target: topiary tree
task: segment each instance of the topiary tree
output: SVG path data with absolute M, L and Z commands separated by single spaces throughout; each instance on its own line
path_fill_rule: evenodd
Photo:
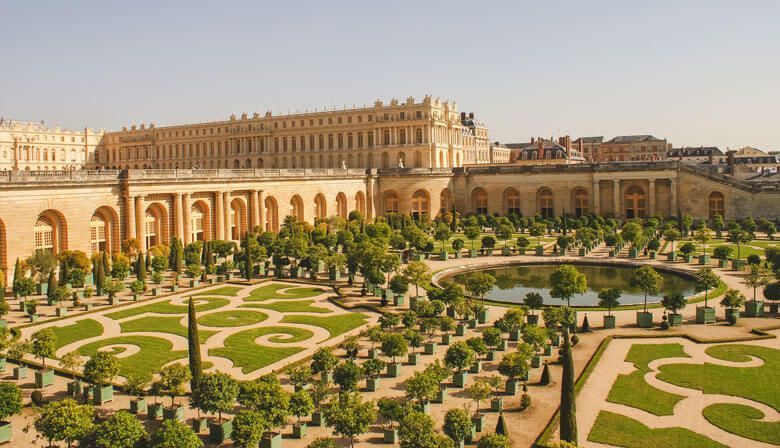
M 492 393 L 492 386 L 489 381 L 484 378 L 479 378 L 467 387 L 467 392 L 470 397 L 476 404 L 476 415 L 480 415 L 480 403 L 490 397 Z
M 649 266 L 643 266 L 633 272 L 630 281 L 630 285 L 643 291 L 644 293 L 644 312 L 647 313 L 647 298 L 648 294 L 656 294 L 659 290 L 663 281 L 661 276 L 656 270 Z
M 46 358 L 52 358 L 55 354 L 57 346 L 57 337 L 52 329 L 47 328 L 39 331 L 32 335 L 31 342 L 30 351 L 36 358 L 40 358 L 42 365 L 41 370 L 46 372 Z
M 678 292 L 674 292 L 664 295 L 661 301 L 662 306 L 667 310 L 671 311 L 673 314 L 677 314 L 677 311 L 684 308 L 686 304 L 686 300 L 682 294 Z
M 598 303 L 599 306 L 608 309 L 608 315 L 612 316 L 611 315 L 611 309 L 615 307 L 619 306 L 619 300 L 622 294 L 620 289 L 616 288 L 605 288 L 600 291 L 598 295 L 599 302 Z
M 309 415 L 314 411 L 314 404 L 310 393 L 304 389 L 299 389 L 290 396 L 289 409 L 291 414 L 297 418 L 297 424 L 300 425 L 302 417 Z
M 202 377 L 199 384 L 197 405 L 199 409 L 207 413 L 217 413 L 218 417 L 218 423 L 222 424 L 222 413 L 232 411 L 239 393 L 239 387 L 237 382 L 230 376 L 221 372 L 216 372 L 211 374 L 207 374 Z
M 524 304 L 531 310 L 533 315 L 535 310 L 540 309 L 543 305 L 544 300 L 540 293 L 534 292 L 528 292 L 524 298 Z
M 720 302 L 721 306 L 725 307 L 730 312 L 726 314 L 731 324 L 736 323 L 736 315 L 733 311 L 740 308 L 745 302 L 745 297 L 740 291 L 733 289 L 729 289 L 724 295 Z
M 479 237 L 481 233 L 481 229 L 477 226 L 466 226 L 464 229 L 464 236 L 471 241 L 471 249 L 474 250 L 474 241 Z
M 148 448 L 203 448 L 203 443 L 197 435 L 192 430 L 189 426 L 177 420 L 167 419 L 162 422 L 161 426 L 151 438 Z
M 731 246 L 727 246 L 723 245 L 724 246 L 719 246 L 715 247 L 713 251 L 713 255 L 716 259 L 723 260 L 727 260 L 731 257 L 733 253 L 733 249 Z
M 309 444 L 306 448 L 336 448 L 336 445 L 333 439 L 326 437 L 318 437 Z
M 234 446 L 241 448 L 253 448 L 258 446 L 267 427 L 267 422 L 264 421 L 263 417 L 259 412 L 250 409 L 240 411 L 234 416 L 231 435 Z
M 567 301 L 567 307 L 569 307 L 571 298 L 576 294 L 584 294 L 587 290 L 587 278 L 572 265 L 561 265 L 550 275 L 549 280 L 551 286 L 550 293 L 551 297 L 555 298 L 559 298 Z
M 471 347 L 464 341 L 457 341 L 449 347 L 445 355 L 445 365 L 456 372 L 461 372 L 472 365 L 475 360 L 475 353 Z
M 713 272 L 711 268 L 704 268 L 696 273 L 696 287 L 698 291 L 704 291 L 705 295 L 704 306 L 708 308 L 708 294 L 709 290 L 716 288 L 720 283 L 719 276 Z
M 577 444 L 578 436 L 577 432 L 575 394 L 574 367 L 570 341 L 568 327 L 564 326 L 563 333 L 563 346 L 561 352 L 561 357 L 563 370 L 562 373 L 560 415 L 560 438 L 561 440 Z
M 188 354 L 190 374 L 190 387 L 193 392 L 199 390 L 199 382 L 202 375 L 202 365 L 198 325 L 195 305 L 191 296 L 188 301 L 188 331 L 187 335 L 188 341 Z
M 110 384 L 119 373 L 119 361 L 116 356 L 109 352 L 97 352 L 85 363 L 83 372 L 86 380 L 91 384 L 98 386 L 106 386 Z
M 434 232 L 434 239 L 440 242 L 441 246 L 441 250 L 444 251 L 445 249 L 444 245 L 446 241 L 448 241 L 452 235 L 452 232 L 449 226 L 441 222 L 436 228 Z
M 16 384 L 9 382 L 0 382 L 0 420 L 7 424 L 11 424 L 4 421 L 12 416 L 19 414 L 22 409 L 22 396 L 21 389 Z
M 318 373 L 326 375 L 333 371 L 333 370 L 339 362 L 338 358 L 333 354 L 329 347 L 321 347 L 313 354 L 310 366 L 312 372 L 316 374 Z
M 159 389 L 160 393 L 167 395 L 171 398 L 171 407 L 175 407 L 175 397 L 180 396 L 185 394 L 185 384 L 191 380 L 191 373 L 187 367 L 179 363 L 164 366 L 161 370 L 158 382 L 160 386 Z
M 377 411 L 375 402 L 371 401 L 367 402 L 363 402 L 359 393 L 351 393 L 344 395 L 327 409 L 325 418 L 328 423 L 333 429 L 334 433 L 350 440 L 350 447 L 354 447 L 355 438 L 368 431 L 370 425 L 376 421 L 377 417 Z
M 439 383 L 438 378 L 429 371 L 424 371 L 420 372 L 416 372 L 405 382 L 406 398 L 417 402 L 420 407 L 433 400 L 437 395 L 439 391 Z
M 477 448 L 511 448 L 511 444 L 509 439 L 507 436 L 498 434 L 488 434 L 483 436 L 477 444 Z
M 403 276 L 411 283 L 415 285 L 415 295 L 419 297 L 419 289 L 420 285 L 425 285 L 429 283 L 431 279 L 431 271 L 427 264 L 421 261 L 411 261 L 406 267 L 403 272 Z
M 395 333 L 386 334 L 382 340 L 381 350 L 384 355 L 392 358 L 392 362 L 396 364 L 396 357 L 405 355 L 408 351 L 408 344 L 403 335 Z
M 506 223 L 498 226 L 495 232 L 497 238 L 504 241 L 504 247 L 508 247 L 508 240 L 512 238 L 512 233 L 513 235 L 514 227 L 510 224 Z
M 85 439 L 80 442 L 80 446 L 85 446 L 93 448 L 138 448 L 148 441 L 149 435 L 141 422 L 133 415 L 125 411 L 119 411 L 109 417 L 101 423 L 95 426 L 93 430 Z
M 771 280 L 771 271 L 765 267 L 757 266 L 752 266 L 749 273 L 744 277 L 743 282 L 745 285 L 753 289 L 753 296 L 752 301 L 756 302 L 756 292 L 758 288 L 766 286 Z
M 464 442 L 471 434 L 472 426 L 473 425 L 469 416 L 465 410 L 460 408 L 453 408 L 448 410 L 445 416 L 443 428 L 444 433 L 453 440 L 456 444 Z
M 356 391 L 358 387 L 359 382 L 363 376 L 363 371 L 361 367 L 352 361 L 347 361 L 340 364 L 335 367 L 333 373 L 334 382 L 339 385 L 342 391 Z
M 481 299 L 483 306 L 484 304 L 484 295 L 491 291 L 495 283 L 495 277 L 484 272 L 473 272 L 466 275 L 464 283 L 464 286 L 470 294 Z
M 81 439 L 91 432 L 94 424 L 95 410 L 92 406 L 79 404 L 72 399 L 67 398 L 61 401 L 53 401 L 43 407 L 34 424 L 36 431 L 51 443 L 55 441 L 63 441 L 67 443 L 68 447 L 72 446 L 73 442 Z
M 498 370 L 500 374 L 506 377 L 510 380 L 513 381 L 519 377 L 525 377 L 529 370 L 529 356 L 527 352 L 523 351 L 518 351 L 504 355 L 498 366 Z

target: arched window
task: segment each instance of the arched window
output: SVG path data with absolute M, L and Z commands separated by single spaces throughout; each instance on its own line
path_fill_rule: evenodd
M 440 210 L 442 214 L 447 213 L 445 212 L 451 211 L 453 204 L 450 189 L 446 188 L 441 191 L 440 196 Z
M 542 217 L 549 218 L 554 216 L 554 197 L 552 191 L 546 188 L 539 191 L 539 211 Z
M 241 240 L 242 236 L 248 229 L 246 213 L 246 209 L 243 201 L 239 198 L 234 198 L 230 204 L 230 235 L 233 240 L 237 241 Z
M 144 218 L 144 224 L 146 243 L 146 247 L 150 248 L 158 244 L 158 222 L 155 216 L 151 213 L 147 211 Z
M 645 217 L 646 213 L 646 195 L 641 187 L 634 185 L 627 189 L 624 197 L 625 207 L 625 214 L 628 219 Z
M 723 193 L 717 192 L 712 192 L 709 196 L 709 217 L 712 218 L 716 215 L 725 216 L 725 199 Z
M 295 195 L 291 198 L 290 207 L 290 213 L 289 215 L 294 217 L 298 221 L 303 221 L 303 201 L 299 195 Z
M 588 214 L 589 211 L 588 206 L 588 194 L 583 188 L 579 188 L 574 191 L 573 200 L 574 198 L 574 212 L 576 217 L 580 217 Z
M 106 225 L 105 221 L 101 216 L 93 215 L 90 221 L 90 249 L 92 253 L 106 251 Z
M 417 168 L 421 168 L 422 166 L 422 155 L 421 151 L 416 151 L 414 157 L 414 167 Z
M 413 218 L 416 219 L 421 219 L 425 216 L 430 216 L 429 201 L 429 194 L 424 190 L 417 190 L 412 197 L 411 209 Z
M 385 192 L 385 201 L 384 199 L 385 207 L 385 214 L 394 213 L 399 213 L 399 204 L 398 197 L 396 193 L 392 191 Z
M 347 201 L 346 196 L 343 192 L 339 192 L 336 198 L 336 211 L 338 216 L 342 218 L 346 219 L 348 215 L 347 210 Z
M 321 219 L 325 219 L 327 216 L 327 206 L 325 197 L 320 193 L 315 196 L 314 204 L 315 208 L 315 217 Z
M 488 214 L 488 196 L 485 190 L 481 188 L 477 188 L 472 194 L 473 207 L 476 214 Z
M 54 245 L 55 239 L 54 225 L 48 217 L 40 216 L 36 222 L 34 228 L 34 234 L 35 250 L 44 250 L 56 252 Z
M 205 215 L 204 211 L 200 205 L 198 203 L 192 207 L 191 214 L 191 241 L 201 241 L 205 240 L 205 234 L 204 221 Z
M 520 195 L 518 191 L 513 188 L 508 188 L 505 192 L 505 210 L 507 214 L 521 214 L 520 199 Z
M 365 215 L 365 196 L 363 192 L 362 191 L 358 191 L 355 198 L 355 209 L 360 213 L 364 215 Z
M 278 207 L 277 202 L 275 198 L 270 196 L 265 199 L 264 203 L 265 207 L 265 220 L 266 218 L 265 227 L 266 231 L 278 232 L 279 228 L 278 211 Z

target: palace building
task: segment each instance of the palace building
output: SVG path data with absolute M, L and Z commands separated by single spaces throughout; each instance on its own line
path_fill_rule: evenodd
M 556 143 L 542 142 L 541 149 L 555 148 L 546 164 L 508 164 L 511 150 L 503 146 L 498 156 L 492 153 L 487 128 L 470 114 L 459 114 L 454 104 L 425 97 L 422 102 L 377 102 L 374 107 L 281 116 L 244 116 L 221 122 L 166 127 L 142 126 L 103 134 L 100 141 L 89 132 L 72 134 L 74 146 L 65 146 L 60 133 L 35 145 L 15 143 L 13 165 L 0 173 L 0 263 L 7 278 L 11 278 L 15 259 L 28 257 L 38 248 L 58 253 L 67 250 L 116 252 L 124 239 L 137 238 L 143 250 L 179 238 L 185 243 L 201 240 L 240 240 L 249 229 L 277 231 L 286 215 L 308 222 L 335 215 L 345 217 L 354 209 L 370 219 L 392 212 L 429 217 L 454 209 L 463 214 L 583 215 L 594 214 L 624 218 L 688 215 L 704 219 L 718 214 L 730 219 L 746 216 L 776 218 L 780 213 L 780 182 L 749 182 L 676 160 L 648 160 L 632 162 L 570 163 L 558 157 L 574 147 L 568 138 Z M 49 170 L 38 168 L 37 149 L 48 151 Z M 540 149 L 537 141 L 534 146 L 521 148 L 521 153 Z M 581 158 L 579 149 L 567 155 Z M 10 150 L 4 141 L 0 153 Z M 75 165 L 69 153 L 76 150 Z

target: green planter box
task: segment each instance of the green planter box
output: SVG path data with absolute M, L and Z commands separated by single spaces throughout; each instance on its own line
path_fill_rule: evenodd
M 479 321 L 478 323 L 478 319 L 472 319 L 468 321 L 467 320 L 467 324 L 468 328 L 473 329 L 477 328 Z
M 685 255 L 684 257 L 685 263 L 691 264 L 692 262 L 693 264 L 693 255 Z
M 159 403 L 160 404 L 150 403 L 147 406 L 147 419 L 152 420 L 163 417 L 163 404 Z
M 508 342 L 506 340 L 502 339 L 499 343 L 496 348 L 497 351 L 506 351 L 508 346 Z
M 725 312 L 726 319 L 730 324 L 735 325 L 738 320 L 740 316 L 740 310 L 736 309 L 726 309 Z
M 502 256 L 510 256 L 511 254 L 511 248 L 504 246 L 506 247 L 502 247 Z
M 196 418 L 192 420 L 192 428 L 195 433 L 198 434 L 202 433 L 208 429 L 209 425 L 209 420 L 206 418 Z
M 472 373 L 476 374 L 481 372 L 482 370 L 482 361 L 476 360 L 471 366 L 468 373 Z
M 441 251 L 439 254 L 439 260 L 444 261 L 446 261 L 447 260 L 449 256 L 448 251 Z
M 226 420 L 221 423 L 217 422 L 209 422 L 209 439 L 215 443 L 220 444 L 231 437 L 232 433 L 232 420 Z
M 115 306 L 119 304 L 119 300 L 118 297 L 112 297 L 109 299 L 109 303 L 111 306 Z
M 607 329 L 612 329 L 616 328 L 616 317 L 613 315 L 605 315 L 603 316 L 604 328 Z
M 436 353 L 437 347 L 437 343 L 435 342 L 424 343 L 424 353 L 427 355 L 432 355 Z
M 4 421 L 0 421 L 0 443 L 12 442 L 12 423 Z
M 200 282 L 198 279 L 191 279 L 189 282 L 189 284 L 191 288 L 198 287 Z
M 548 344 L 545 344 L 544 347 L 543 352 L 544 356 L 551 356 L 552 354 L 552 346 Z
M 330 281 L 337 281 L 341 280 L 341 277 L 340 270 L 336 268 L 330 268 L 328 271 L 328 276 Z
M 458 372 L 453 375 L 453 383 L 455 387 L 461 388 L 465 387 L 466 384 L 468 380 L 468 372 Z
M 486 256 L 492 256 L 493 254 L 493 250 L 495 250 L 491 248 L 487 248 L 483 250 L 485 250 Z
M 487 352 L 485 359 L 486 361 L 490 361 L 491 362 L 496 360 L 496 352 L 492 350 L 491 350 Z
M 184 406 L 175 406 L 171 408 L 163 408 L 163 418 L 167 420 L 171 420 L 184 421 Z
M 448 394 L 447 393 L 447 389 L 444 387 L 440 387 L 439 392 L 438 392 L 436 397 L 431 401 L 434 403 L 439 404 L 443 404 L 445 401 Z
M 141 295 L 142 294 L 137 294 L 135 293 L 132 295 L 133 301 L 138 301 L 140 299 Z
M 147 409 L 147 404 L 145 398 L 141 397 L 142 398 L 137 398 L 130 401 L 130 412 L 133 414 L 138 414 Z
M 669 314 L 668 317 L 668 322 L 671 327 L 682 326 L 683 322 L 682 315 L 680 314 Z
M 60 307 L 56 308 L 56 316 L 59 317 L 63 317 L 68 315 L 68 309 L 64 307 Z
M 153 287 L 151 290 L 151 295 L 155 297 L 160 295 L 160 288 L 158 287 Z
M 743 260 L 732 260 L 732 269 L 735 271 L 739 271 L 743 270 L 745 265 L 745 261 Z
M 478 255 L 478 253 L 476 249 L 469 249 L 469 258 L 476 258 Z
M 544 247 L 542 246 L 537 246 L 535 249 L 535 255 L 538 256 L 543 256 L 544 254 Z
M 582 248 L 579 248 L 578 253 L 579 256 L 585 256 L 587 253 L 586 249 L 584 247 L 580 247 Z
M 307 425 L 304 421 L 299 423 L 293 425 L 293 438 L 300 439 L 304 438 L 306 436 L 307 432 Z
M 505 390 L 507 395 L 515 396 L 518 392 L 519 387 L 518 384 L 519 384 L 518 380 L 512 379 L 510 379 L 505 382 Z
M 373 292 L 374 295 L 380 297 L 383 295 L 383 288 L 378 286 L 375 286 Z
M 171 292 L 175 292 L 179 291 L 179 285 L 177 284 L 175 285 L 171 285 Z
M 651 312 L 638 311 L 636 314 L 636 323 L 639 328 L 651 328 L 653 325 L 653 316 Z
M 313 411 L 311 418 L 311 422 L 308 424 L 313 427 L 319 427 L 325 425 L 325 421 L 323 413 L 320 411 L 315 411 L 314 413 Z
M 25 366 L 21 366 L 19 367 L 15 367 L 13 370 L 13 379 L 16 380 L 26 379 L 28 375 L 28 368 Z
M 35 380 L 36 388 L 42 388 L 50 386 L 54 384 L 55 374 L 53 370 L 47 370 L 45 371 L 35 371 Z
M 113 401 L 113 386 L 109 385 L 107 386 L 95 386 L 93 389 L 93 403 L 97 405 L 101 405 L 108 402 Z
M 368 358 L 371 359 L 376 359 L 378 356 L 378 350 L 376 349 L 369 349 L 368 352 Z
M 526 316 L 527 323 L 530 325 L 538 325 L 539 319 L 539 315 L 535 314 L 530 314 Z
M 387 366 L 387 375 L 394 378 L 400 376 L 401 371 L 402 367 L 401 363 L 388 363 Z
M 485 427 L 485 416 L 481 414 L 476 415 L 472 416 L 472 422 L 475 426 L 476 431 L 478 432 L 482 432 L 482 431 Z
M 657 259 L 657 253 L 654 251 L 650 251 L 649 254 L 649 258 L 653 260 Z
M 755 301 L 749 301 L 745 302 L 745 308 L 744 317 L 764 317 L 764 302 L 757 300 Z
M 260 448 L 282 448 L 282 435 L 279 433 L 266 433 L 263 437 L 260 442 Z
M 722 269 L 724 269 L 728 267 L 729 261 L 728 259 L 719 259 L 718 262 L 718 267 Z
M 290 278 L 295 279 L 299 278 L 299 274 L 300 270 L 299 267 L 291 267 L 290 270 Z
M 405 302 L 405 298 L 403 294 L 394 294 L 393 297 L 393 302 L 394 306 L 403 306 Z
M 425 402 L 421 404 L 417 404 L 415 407 L 419 410 L 417 411 L 430 415 L 430 411 L 431 403 L 429 402 Z
M 676 252 L 671 252 L 667 253 L 667 261 L 669 261 L 673 262 L 677 260 L 677 256 Z
M 419 253 L 415 253 L 413 257 L 414 261 L 423 261 L 425 258 L 424 254 Z
M 380 378 L 367 378 L 366 383 L 366 388 L 367 390 L 372 392 L 377 391 L 380 384 Z
M 85 304 L 83 308 L 84 310 L 88 312 L 92 310 L 94 306 L 93 304 Z
M 716 322 L 715 315 L 715 308 L 711 307 L 696 307 L 696 322 L 699 324 L 711 324 Z
M 496 412 L 502 412 L 503 410 L 503 398 L 501 397 L 498 397 L 491 399 L 491 411 Z
M 521 255 L 526 255 L 526 248 L 518 248 L 518 254 Z
M 217 275 L 217 282 L 224 282 L 225 280 L 225 276 L 223 275 Z
M 461 259 L 462 257 L 462 251 L 460 250 L 456 250 L 454 253 L 455 258 L 457 259 Z
M 67 392 L 69 396 L 74 397 L 79 397 L 77 396 L 81 393 L 83 386 L 83 384 L 81 380 L 75 380 L 67 383 Z
M 509 332 L 509 340 L 513 342 L 519 342 L 522 337 L 522 330 L 520 329 L 514 329 Z
M 554 347 L 556 347 L 560 345 L 561 338 L 560 334 L 556 333 L 554 334 L 553 334 L 551 338 L 551 342 Z
M 33 323 L 38 322 L 40 317 L 38 314 L 34 314 L 28 316 L 30 322 Z
M 539 355 L 533 355 L 531 359 L 531 367 L 534 368 L 539 368 L 541 365 L 541 358 L 543 358 Z
M 398 443 L 398 430 L 396 429 L 384 429 L 383 432 L 383 443 L 388 444 L 394 444 Z
M 441 336 L 441 344 L 444 345 L 449 345 L 451 344 L 453 339 L 453 335 L 451 334 L 444 334 L 442 335 Z
M 710 256 L 706 254 L 705 254 L 698 256 L 699 265 L 708 265 L 710 262 Z
M 422 356 L 418 353 L 409 353 L 407 357 L 407 363 L 410 365 L 415 366 L 419 364 L 421 357 Z
M 489 315 L 489 311 L 486 307 L 477 312 L 477 319 L 480 324 L 484 324 L 487 322 Z
M 456 336 L 464 336 L 466 331 L 466 326 L 462 324 L 458 325 L 457 325 L 455 330 L 456 332 Z

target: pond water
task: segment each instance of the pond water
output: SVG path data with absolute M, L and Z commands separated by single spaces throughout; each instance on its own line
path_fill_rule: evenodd
M 525 296 L 528 292 L 538 292 L 543 296 L 545 305 L 564 305 L 565 301 L 551 297 L 549 293 L 549 276 L 560 264 L 540 264 L 538 265 L 516 265 L 482 270 L 496 277 L 495 287 L 484 297 L 490 300 L 522 304 Z M 576 268 L 587 277 L 588 291 L 571 299 L 571 306 L 598 306 L 598 291 L 607 288 L 619 288 L 622 292 L 620 305 L 643 304 L 644 292 L 630 286 L 630 277 L 636 268 L 631 266 L 622 266 L 587 264 L 575 264 Z M 660 301 L 663 295 L 673 292 L 680 292 L 686 297 L 695 293 L 695 283 L 693 279 L 682 275 L 666 271 L 658 271 L 663 278 L 661 290 L 658 295 L 648 295 L 648 303 Z M 462 284 L 467 273 L 461 273 L 447 278 Z

